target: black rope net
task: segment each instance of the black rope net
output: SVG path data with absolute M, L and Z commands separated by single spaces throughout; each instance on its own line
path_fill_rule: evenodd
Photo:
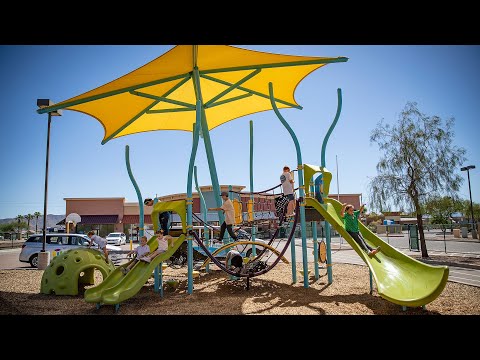
M 234 204 L 235 212 L 235 224 L 234 229 L 238 239 L 247 240 L 252 240 L 252 230 L 255 226 L 255 238 L 269 239 L 268 245 L 272 246 L 273 240 L 286 237 L 293 218 L 287 218 L 287 210 L 289 201 L 288 197 L 284 195 L 280 184 L 262 191 L 252 192 L 239 192 L 230 190 L 230 198 Z M 197 214 L 193 213 L 194 222 L 207 228 L 213 233 L 214 237 L 220 232 L 219 229 L 203 221 Z M 248 244 L 243 247 L 247 248 Z M 202 239 L 205 239 L 203 235 Z
M 191 230 L 189 232 L 193 237 L 199 246 L 215 265 L 216 265 L 223 271 L 233 276 L 250 278 L 264 274 L 274 268 L 283 257 L 291 242 L 294 237 L 295 232 L 299 216 L 299 201 L 295 201 L 295 216 L 286 219 L 284 215 L 277 219 L 282 225 L 286 223 L 286 228 L 290 229 L 287 240 L 282 249 L 278 251 L 278 256 L 274 251 L 269 251 L 270 255 L 266 260 L 264 257 L 268 248 L 262 243 L 256 241 L 256 246 L 260 249 L 255 257 L 254 257 L 240 268 L 238 268 L 234 271 L 212 254 L 202 240 L 195 231 Z M 278 226 L 270 238 L 268 244 L 270 247 L 272 243 L 279 235 L 282 227 Z M 270 257 L 276 254 L 276 258 L 271 262 L 269 262 Z

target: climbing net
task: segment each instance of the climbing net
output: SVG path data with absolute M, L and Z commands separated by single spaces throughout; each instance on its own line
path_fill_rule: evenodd
M 230 275 L 252 277 L 263 274 L 271 269 L 281 260 L 295 233 L 299 213 L 298 209 L 299 203 L 295 201 L 296 208 L 295 216 L 286 217 L 289 200 L 281 191 L 281 184 L 269 189 L 257 192 L 242 192 L 230 191 L 231 197 L 235 211 L 235 231 L 240 232 L 246 236 L 244 241 L 240 240 L 236 242 L 226 244 L 218 250 L 233 248 L 237 249 L 245 248 L 254 242 L 256 249 L 256 256 L 249 256 L 248 262 L 235 272 L 229 269 L 217 259 L 215 255 L 211 253 L 197 234 L 193 234 L 196 241 L 208 257 L 219 267 Z M 255 241 L 251 236 L 253 226 L 257 230 L 256 234 L 269 239 L 268 243 Z M 194 214 L 195 221 L 213 230 L 219 231 Z M 273 247 L 274 240 L 279 240 Z M 286 242 L 280 239 L 287 238 Z M 278 249 L 282 243 L 282 249 Z M 277 256 L 272 260 L 272 256 Z
M 251 240 L 252 230 L 255 226 L 256 236 L 270 239 L 274 233 L 278 233 L 276 237 L 285 237 L 288 224 L 286 214 L 289 201 L 288 197 L 281 192 L 281 184 L 280 184 L 269 189 L 256 192 L 244 192 L 230 191 L 230 197 L 233 203 L 235 211 L 235 219 L 234 230 L 239 238 Z M 197 214 L 193 213 L 194 221 L 210 229 L 214 234 L 219 232 L 219 229 L 203 221 Z
M 271 247 L 271 243 L 276 239 L 279 233 L 280 227 L 278 227 L 272 236 L 268 244 L 255 242 L 259 249 L 258 254 L 250 259 L 247 263 L 240 268 L 233 270 L 229 268 L 218 259 L 216 257 L 214 253 L 212 254 L 195 232 L 191 230 L 189 232 L 197 243 L 207 255 L 209 259 L 215 263 L 221 270 L 233 276 L 250 278 L 264 274 L 274 268 L 283 257 L 291 242 L 294 237 L 295 231 L 299 216 L 299 201 L 296 201 L 295 216 L 289 218 L 288 221 L 283 221 L 290 224 L 290 231 L 283 247 L 280 251 Z M 267 249 L 272 249 L 271 254 L 268 259 L 263 258 Z M 235 246 L 236 242 L 233 242 L 225 245 L 218 250 Z M 271 262 L 267 261 L 274 253 L 277 257 Z

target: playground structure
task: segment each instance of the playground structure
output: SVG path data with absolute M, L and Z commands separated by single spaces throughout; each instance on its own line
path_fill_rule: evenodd
M 50 263 L 44 271 L 41 282 L 41 287 L 40 292 L 43 294 L 68 295 L 78 295 L 80 286 L 90 285 L 94 285 L 94 270 L 97 269 L 101 272 L 104 282 L 115 270 L 115 266 L 111 261 L 107 264 L 103 255 L 98 251 L 94 249 L 73 249 L 61 253 L 60 255 L 53 257 Z
M 188 56 L 187 46 L 178 46 L 145 66 L 101 87 L 58 104 L 40 109 L 38 113 L 49 113 L 59 109 L 77 110 L 93 116 L 105 126 L 104 143 L 116 137 L 146 131 L 173 129 L 193 131 L 193 141 L 187 176 L 187 196 L 185 201 L 156 203 L 151 217 L 155 220 L 160 211 L 174 209 L 182 218 L 183 234 L 175 240 L 175 245 L 148 264 L 139 262 L 125 277 L 118 268 L 99 285 L 86 291 L 85 300 L 89 302 L 118 305 L 136 293 L 155 270 L 155 290 L 162 286 L 161 265 L 186 238 L 188 245 L 187 261 L 188 269 L 188 294 L 193 292 L 193 240 L 209 258 L 202 266 L 208 270 L 208 261 L 213 262 L 232 277 L 244 277 L 248 279 L 269 271 L 281 260 L 293 237 L 298 221 L 301 230 L 303 286 L 309 288 L 305 208 L 315 209 L 326 221 L 326 255 L 328 282 L 332 282 L 332 267 L 330 241 L 330 225 L 339 232 L 366 263 L 370 272 L 370 287 L 374 278 L 380 296 L 402 306 L 423 306 L 435 299 L 444 288 L 448 277 L 448 267 L 431 266 L 412 259 L 384 242 L 360 224 L 361 233 L 370 245 L 381 246 L 382 251 L 370 259 L 344 229 L 340 214 L 341 204 L 328 197 L 331 175 L 324 162 L 327 142 L 340 116 L 342 100 L 339 88 L 337 114 L 322 143 L 321 166 L 304 164 L 299 143 L 295 133 L 280 113 L 279 107 L 292 107 L 301 109 L 293 98 L 293 90 L 298 82 L 311 72 L 328 63 L 345 62 L 347 58 L 306 58 L 253 52 L 222 46 L 194 46 L 186 63 L 193 63 L 193 68 L 169 73 L 160 79 L 147 79 L 140 83 L 133 83 L 136 74 L 157 73 L 151 68 L 165 65 L 174 58 L 183 67 L 182 61 Z M 193 179 L 196 175 L 195 161 L 199 140 L 202 135 L 208 161 L 213 190 L 217 207 L 221 207 L 220 190 L 209 130 L 237 117 L 267 109 L 272 110 L 289 133 L 295 145 L 299 186 L 295 218 L 287 221 L 282 214 L 277 214 L 279 225 L 290 224 L 288 240 L 273 263 L 248 269 L 248 264 L 258 264 L 266 249 L 275 250 L 270 244 L 278 235 L 278 229 L 267 245 L 251 241 L 254 256 L 246 263 L 247 272 L 233 272 L 220 262 L 203 241 L 193 232 L 192 191 Z M 116 125 L 104 109 L 114 103 L 111 98 L 123 102 L 132 98 L 130 117 Z M 130 169 L 127 148 L 126 155 L 127 169 L 138 196 L 140 212 L 140 236 L 143 231 L 143 200 Z M 253 133 L 251 125 L 250 142 L 250 196 L 253 202 Z M 201 54 L 211 52 L 209 59 L 215 58 L 214 53 L 228 64 L 212 64 L 202 59 Z M 291 245 L 292 282 L 297 283 L 295 248 Z M 172 95 L 186 86 L 188 79 L 191 89 L 177 94 L 189 93 L 188 100 Z M 247 219 L 255 219 L 254 207 L 247 211 Z M 314 230 L 314 254 L 317 259 L 318 244 Z M 280 85 L 274 89 L 274 83 L 288 83 L 290 87 L 286 90 Z M 206 214 L 205 202 L 200 192 L 202 211 Z M 148 243 L 152 251 L 156 243 L 154 236 Z M 318 280 L 318 262 L 314 261 L 315 275 Z M 235 245 L 226 243 L 220 250 L 226 250 Z M 152 124 L 166 114 L 165 121 Z M 224 221 L 223 213 L 218 213 L 220 223 Z M 213 120 L 207 123 L 207 112 Z M 255 226 L 252 226 L 252 239 L 255 235 Z M 176 104 L 168 109 L 165 104 Z M 235 107 L 229 108 L 231 103 L 237 103 Z M 195 117 L 187 116 L 195 111 Z M 202 93 L 209 99 L 205 102 Z M 156 219 L 153 227 L 158 228 Z M 114 115 L 120 117 L 117 110 Z M 286 67 L 288 72 L 281 71 Z

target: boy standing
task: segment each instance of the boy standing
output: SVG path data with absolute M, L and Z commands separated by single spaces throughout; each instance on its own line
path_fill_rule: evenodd
M 222 192 L 221 195 L 223 202 L 222 206 L 217 208 L 208 208 L 209 211 L 218 211 L 222 210 L 224 212 L 225 220 L 222 224 L 220 229 L 220 233 L 219 237 L 217 241 L 222 242 L 226 229 L 230 236 L 237 242 L 237 237 L 233 231 L 232 226 L 235 222 L 235 212 L 233 204 L 229 198 L 227 192 Z

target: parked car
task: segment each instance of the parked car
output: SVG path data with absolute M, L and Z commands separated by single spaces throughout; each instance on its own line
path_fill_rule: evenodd
M 107 240 L 107 244 L 120 245 L 125 245 L 126 243 L 126 234 L 118 232 L 114 232 L 107 235 L 106 240 Z
M 50 233 L 46 235 L 46 239 L 45 250 L 53 253 L 53 251 L 65 251 L 77 248 L 87 248 L 90 240 L 87 235 L 83 234 Z M 22 246 L 19 256 L 19 262 L 28 262 L 33 267 L 38 267 L 38 254 L 42 251 L 43 235 L 41 234 L 34 234 L 29 237 Z M 121 257 L 122 249 L 116 246 L 107 245 L 107 249 L 109 252 L 109 256 L 113 263 L 115 264 L 121 261 Z M 91 248 L 97 248 L 95 243 Z

